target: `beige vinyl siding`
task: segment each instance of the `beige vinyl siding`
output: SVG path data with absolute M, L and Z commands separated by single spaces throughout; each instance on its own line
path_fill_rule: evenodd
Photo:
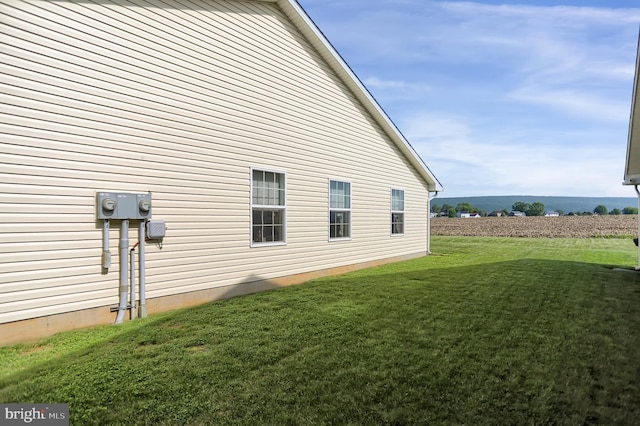
M 391 257 L 426 252 L 427 185 L 336 74 L 274 3 L 223 1 L 128 1 L 105 2 L 28 0 L 0 3 L 0 226 L 0 323 L 118 303 L 118 220 L 111 223 L 110 240 L 113 262 L 108 274 L 101 273 L 102 222 L 95 219 L 96 190 L 146 192 L 153 193 L 153 217 L 167 221 L 168 231 L 162 249 L 147 244 L 147 298 L 249 282 Z M 287 172 L 287 242 L 285 246 L 250 247 L 250 168 Z M 350 241 L 328 242 L 328 179 L 339 175 L 352 183 L 352 233 Z M 405 236 L 392 238 L 389 233 L 391 187 L 405 188 Z M 131 245 L 137 239 L 137 222 L 131 221 Z

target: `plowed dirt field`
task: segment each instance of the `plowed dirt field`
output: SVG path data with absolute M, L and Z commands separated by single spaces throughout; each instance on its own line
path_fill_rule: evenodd
M 635 237 L 638 232 L 638 219 L 636 215 L 609 215 L 605 216 L 572 216 L 550 217 L 497 217 L 475 218 L 431 218 L 431 235 L 452 236 L 479 236 L 512 237 L 570 238 L 613 237 Z

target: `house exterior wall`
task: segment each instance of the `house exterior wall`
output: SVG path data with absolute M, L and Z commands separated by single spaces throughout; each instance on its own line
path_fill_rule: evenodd
M 628 134 L 627 152 L 624 177 L 624 185 L 636 185 L 640 184 L 640 35 L 639 35 L 637 48 L 636 63 L 632 96 L 630 120 Z
M 2 67 L 0 122 L 0 324 L 91 309 L 106 311 L 118 301 L 118 269 L 117 250 L 119 221 L 112 221 L 110 239 L 113 262 L 108 274 L 101 269 L 102 222 L 96 219 L 95 192 L 152 192 L 154 218 L 166 220 L 168 231 L 162 248 L 146 245 L 146 284 L 148 300 L 218 290 L 260 282 L 283 282 L 283 277 L 427 254 L 428 185 L 339 77 L 274 2 L 209 1 L 171 2 L 132 0 L 109 2 L 24 0 L 0 5 L 2 40 L 0 55 Z M 251 247 L 251 168 L 286 172 L 287 232 L 285 246 Z M 351 181 L 353 226 L 350 240 L 328 240 L 328 179 Z M 391 188 L 405 190 L 405 233 L 400 236 L 390 235 Z M 137 238 L 135 221 L 129 236 L 133 243 Z

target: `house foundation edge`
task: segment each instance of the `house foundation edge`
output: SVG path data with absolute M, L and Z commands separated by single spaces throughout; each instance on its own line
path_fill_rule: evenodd
M 147 311 L 149 315 L 187 307 L 191 307 L 218 300 L 227 299 L 259 292 L 303 283 L 313 279 L 338 275 L 358 270 L 427 256 L 426 252 L 415 253 L 326 269 L 243 283 L 147 299 Z M 111 312 L 111 305 L 33 318 L 0 324 L 0 345 L 6 345 L 34 341 L 61 332 L 114 323 L 117 312 Z

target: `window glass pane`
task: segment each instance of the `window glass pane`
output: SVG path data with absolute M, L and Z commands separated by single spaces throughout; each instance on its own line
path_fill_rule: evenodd
M 252 180 L 253 178 L 253 190 L 252 199 L 254 204 L 258 204 L 261 203 L 261 197 L 260 199 L 262 180 L 262 172 L 260 171 L 254 170 Z
M 351 184 L 347 182 L 330 180 L 329 191 L 329 202 L 330 206 L 329 219 L 329 238 L 348 238 L 351 236 L 350 231 L 350 212 L 347 210 L 351 208 L 350 196 L 351 192 Z
M 330 200 L 330 208 L 337 208 L 338 204 L 337 183 L 336 181 L 330 181 L 330 194 L 329 192 Z
M 391 218 L 391 230 L 392 234 L 403 234 L 404 232 L 404 213 L 392 213 Z
M 403 211 L 404 209 L 404 191 L 402 190 L 394 190 L 396 189 L 392 190 L 392 210 L 395 211 Z
M 285 206 L 285 179 L 284 174 L 280 173 L 253 170 L 253 186 L 252 201 L 254 205 L 276 205 Z
M 253 224 L 256 225 L 260 225 L 263 223 L 262 220 L 262 211 L 258 210 L 254 210 L 253 213 Z
M 263 187 L 261 186 L 259 186 L 255 191 L 255 203 L 258 204 L 264 204 L 264 198 L 265 196 L 264 191 L 265 191 Z
M 284 206 L 286 193 L 285 186 L 285 177 L 283 173 L 272 172 L 257 170 L 253 170 L 252 177 L 252 204 L 253 202 L 251 237 L 254 243 L 278 242 L 285 240 L 285 229 L 284 225 L 286 213 L 285 208 L 271 209 L 265 207 L 269 206 Z
M 253 219 L 252 236 L 253 242 L 271 242 L 284 241 L 284 220 L 285 214 L 284 210 L 270 210 L 254 209 L 252 215 Z
M 266 204 L 271 205 L 277 205 L 276 200 L 276 190 L 272 187 L 274 183 L 269 183 L 269 185 L 271 185 L 268 189 L 268 195 L 266 200 Z
M 277 226 L 273 226 L 273 237 L 272 241 L 283 241 L 283 226 L 279 225 Z
M 350 203 L 350 182 L 330 181 L 330 208 L 340 208 L 347 209 L 351 208 Z
M 254 224 L 253 229 L 253 242 L 259 242 L 257 243 L 263 242 L 264 238 L 263 240 L 262 226 L 255 226 Z
M 271 223 L 283 225 L 283 211 L 277 210 L 271 212 L 272 214 L 272 221 Z
M 330 211 L 330 225 L 329 229 L 330 233 L 330 238 L 346 238 L 350 237 L 350 212 L 344 211 Z
M 345 183 L 344 186 L 342 194 L 342 199 L 343 197 L 342 203 L 344 208 L 350 208 L 350 183 Z
M 350 197 L 351 193 L 350 188 L 350 183 L 347 183 L 345 187 L 344 196 L 344 204 L 345 208 L 350 208 Z
M 274 241 L 273 230 L 273 226 L 265 226 L 263 227 L 264 233 L 264 242 L 272 242 Z
M 264 172 L 264 180 L 266 183 L 268 187 L 273 187 L 273 183 L 275 182 L 275 174 L 272 172 Z
M 263 172 L 258 170 L 254 170 L 253 173 L 253 180 L 254 188 L 261 185 L 261 183 L 263 180 Z

